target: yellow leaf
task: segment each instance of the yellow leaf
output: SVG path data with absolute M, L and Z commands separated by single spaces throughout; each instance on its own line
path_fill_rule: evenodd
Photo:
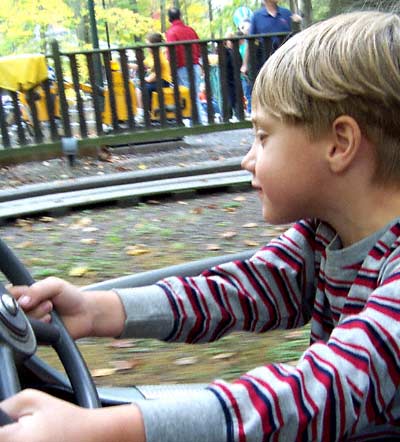
M 148 167 L 144 164 L 140 164 L 139 166 L 138 164 L 138 168 L 141 170 L 146 170 L 147 168 Z
M 81 277 L 85 275 L 85 274 L 89 272 L 89 268 L 84 266 L 79 266 L 71 269 L 70 270 L 68 274 L 70 276 L 77 277 Z
M 149 253 L 151 253 L 151 250 L 147 248 L 139 246 L 140 245 L 137 245 L 133 246 L 129 246 L 125 248 L 125 253 L 130 256 L 137 256 Z
M 115 368 L 98 368 L 100 369 L 95 369 L 91 371 L 91 375 L 94 377 L 100 377 L 109 376 L 115 373 L 118 370 Z
M 249 240 L 245 240 L 244 243 L 246 245 L 252 247 L 258 247 L 260 244 L 258 242 Z

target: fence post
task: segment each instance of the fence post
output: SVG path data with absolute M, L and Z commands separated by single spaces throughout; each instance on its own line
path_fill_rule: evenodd
M 52 40 L 51 44 L 52 52 L 52 56 L 54 61 L 54 65 L 57 83 L 58 93 L 60 101 L 61 116 L 63 124 L 64 136 L 68 137 L 72 137 L 72 135 L 68 105 L 66 98 L 64 85 L 64 81 L 61 60 L 58 42 L 56 40 Z

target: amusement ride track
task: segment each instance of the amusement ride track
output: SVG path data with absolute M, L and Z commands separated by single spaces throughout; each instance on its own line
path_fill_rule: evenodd
M 5 221 L 23 216 L 29 216 L 63 211 L 75 207 L 85 208 L 96 204 L 126 201 L 133 204 L 144 198 L 178 193 L 195 194 L 199 191 L 222 189 L 234 186 L 249 186 L 252 176 L 247 172 L 240 170 L 240 159 L 234 158 L 223 161 L 208 161 L 198 165 L 186 168 L 176 167 L 167 167 L 145 171 L 118 173 L 101 176 L 56 181 L 49 184 L 39 184 L 27 185 L 12 189 L 0 190 L 0 221 Z

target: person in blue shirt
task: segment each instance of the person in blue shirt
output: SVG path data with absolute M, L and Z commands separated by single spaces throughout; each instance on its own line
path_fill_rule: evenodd
M 289 10 L 278 5 L 279 0 L 264 0 L 264 6 L 254 12 L 251 18 L 251 22 L 249 31 L 249 35 L 285 33 L 291 32 L 292 21 L 297 22 L 301 21 L 301 16 L 294 14 Z M 257 49 L 256 57 L 257 62 L 257 66 L 252 68 L 250 74 L 249 69 L 249 52 L 247 49 L 241 71 L 245 75 L 250 75 L 250 80 L 253 81 L 261 67 L 268 57 L 279 47 L 282 42 L 282 37 L 272 37 L 272 48 L 268 50 L 263 49 L 263 40 L 256 41 Z

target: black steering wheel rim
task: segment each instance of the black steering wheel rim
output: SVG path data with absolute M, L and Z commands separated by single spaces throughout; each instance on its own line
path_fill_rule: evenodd
M 52 311 L 52 323 L 59 331 L 59 338 L 53 346 L 59 357 L 69 379 L 78 405 L 87 408 L 99 408 L 101 405 L 93 379 L 83 358 L 78 348 L 65 327 L 61 319 L 56 312 Z M 0 270 L 13 285 L 30 285 L 34 283 L 34 279 L 27 269 L 19 259 L 4 242 L 0 238 Z M 27 365 L 34 363 L 34 358 L 40 359 L 35 356 L 28 361 Z

